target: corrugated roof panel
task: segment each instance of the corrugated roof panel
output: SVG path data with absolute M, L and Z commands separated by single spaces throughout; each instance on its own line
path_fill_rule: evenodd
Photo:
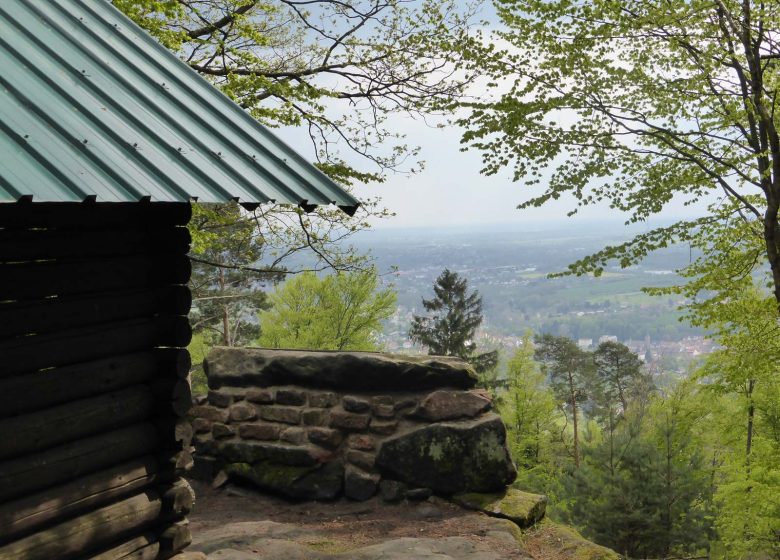
M 0 9 L 0 202 L 31 196 L 38 201 L 75 201 L 93 198 L 98 201 L 135 201 L 139 200 L 223 202 L 232 199 L 251 204 L 270 202 L 309 205 L 333 203 L 352 211 L 359 202 L 313 166 L 104 0 L 3 0 Z

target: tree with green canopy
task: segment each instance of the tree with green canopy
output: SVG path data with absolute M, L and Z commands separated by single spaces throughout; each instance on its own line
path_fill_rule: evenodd
M 479 371 L 485 371 L 495 366 L 497 362 L 497 352 L 493 351 L 476 355 L 476 343 L 474 339 L 477 329 L 483 321 L 483 308 L 482 299 L 477 289 L 468 294 L 468 281 L 456 272 L 444 269 L 433 284 L 434 297 L 429 300 L 423 298 L 422 305 L 431 316 L 414 316 L 410 327 L 409 336 L 412 341 L 426 347 L 431 355 L 456 356 L 468 361 Z
M 776 307 L 780 300 L 780 136 L 778 129 L 780 70 L 780 12 L 775 4 L 750 0 L 648 1 L 493 0 L 502 25 L 483 49 L 467 48 L 473 65 L 491 75 L 492 98 L 467 104 L 469 112 L 458 122 L 468 129 L 463 138 L 465 146 L 481 151 L 488 175 L 511 167 L 514 179 L 532 185 L 544 184 L 544 190 L 519 207 L 539 206 L 568 194 L 576 200 L 576 208 L 601 202 L 628 215 L 629 222 L 643 221 L 664 211 L 673 200 L 687 204 L 714 200 L 702 216 L 653 229 L 622 245 L 607 248 L 570 266 L 569 273 L 601 272 L 613 258 L 625 267 L 636 263 L 653 250 L 675 242 L 687 242 L 709 251 L 711 264 L 730 241 L 747 241 L 751 249 L 741 261 L 743 277 L 768 266 Z
M 543 334 L 536 337 L 534 341 L 536 346 L 534 356 L 536 360 L 542 364 L 542 370 L 549 378 L 551 387 L 557 399 L 563 403 L 568 410 L 572 420 L 573 438 L 572 456 L 574 460 L 575 468 L 579 468 L 581 459 L 579 422 L 581 413 L 580 408 L 581 403 L 589 398 L 589 389 L 592 383 L 592 360 L 590 354 L 580 349 L 574 341 L 566 337 L 561 337 L 548 334 Z
M 314 272 L 303 273 L 288 280 L 269 296 L 270 309 L 261 313 L 259 318 L 261 333 L 258 344 L 266 347 L 347 351 L 352 350 L 379 350 L 376 335 L 381 331 L 381 322 L 390 317 L 395 310 L 396 294 L 389 288 L 378 290 L 379 280 L 375 270 L 370 269 L 349 273 L 338 273 L 319 278 Z
M 651 384 L 642 371 L 642 363 L 637 356 L 628 347 L 621 343 L 612 341 L 601 342 L 593 353 L 594 367 L 596 380 L 600 387 L 600 393 L 602 405 L 616 411 L 619 403 L 620 411 L 624 413 L 628 410 L 629 397 Z

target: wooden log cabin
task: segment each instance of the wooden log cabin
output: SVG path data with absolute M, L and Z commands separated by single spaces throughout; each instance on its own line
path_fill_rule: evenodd
M 191 335 L 187 316 L 191 301 L 188 287 L 191 201 L 214 202 L 238 201 L 251 211 L 261 204 L 295 204 L 309 211 L 314 205 L 335 204 L 352 213 L 358 202 L 285 145 L 104 0 L 3 0 L 0 4 L 0 386 L 0 560 L 148 559 L 177 557 L 190 540 L 186 516 L 193 503 L 192 491 L 180 475 L 191 465 L 190 444 L 192 430 L 183 418 L 190 405 L 188 342 Z

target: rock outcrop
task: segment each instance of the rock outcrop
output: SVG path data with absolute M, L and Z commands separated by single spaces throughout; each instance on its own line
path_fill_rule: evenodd
M 422 500 L 433 492 L 444 495 L 467 492 L 495 492 L 514 481 L 516 473 L 507 448 L 505 429 L 499 417 L 490 412 L 491 402 L 484 392 L 474 389 L 477 377 L 470 366 L 459 359 L 427 356 L 415 357 L 376 353 L 347 353 L 215 348 L 205 362 L 210 389 L 207 402 L 192 408 L 196 447 L 196 476 L 208 480 L 220 472 L 292 498 L 324 500 L 344 495 L 355 500 L 369 499 L 381 486 L 389 501 L 420 496 Z

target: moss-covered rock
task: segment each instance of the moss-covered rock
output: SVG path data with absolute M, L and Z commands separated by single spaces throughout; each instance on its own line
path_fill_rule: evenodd
M 547 550 L 557 558 L 568 560 L 621 560 L 621 556 L 613 550 L 594 543 L 584 538 L 573 528 L 557 524 L 549 521 L 545 521 L 533 531 L 529 531 L 526 537 L 526 545 L 537 547 Z
M 501 490 L 515 479 L 516 471 L 506 446 L 506 434 L 504 424 L 496 414 L 487 414 L 478 419 L 458 422 L 438 423 L 420 427 L 409 432 L 400 434 L 383 441 L 377 456 L 376 465 L 384 474 L 413 486 L 430 488 L 440 494 L 449 495 L 461 492 L 488 492 Z
M 466 508 L 481 511 L 491 516 L 510 520 L 522 528 L 528 528 L 542 520 L 545 514 L 547 500 L 546 496 L 523 492 L 510 487 L 505 492 L 495 493 L 464 493 L 453 496 L 452 501 Z
M 233 463 L 226 465 L 225 470 L 229 476 L 251 482 L 259 487 L 291 498 L 313 500 L 326 500 L 335 499 L 341 492 L 344 473 L 344 467 L 342 461 L 332 461 L 328 463 L 311 466 L 294 466 L 275 463 L 268 461 L 264 461 L 253 464 L 245 463 Z

